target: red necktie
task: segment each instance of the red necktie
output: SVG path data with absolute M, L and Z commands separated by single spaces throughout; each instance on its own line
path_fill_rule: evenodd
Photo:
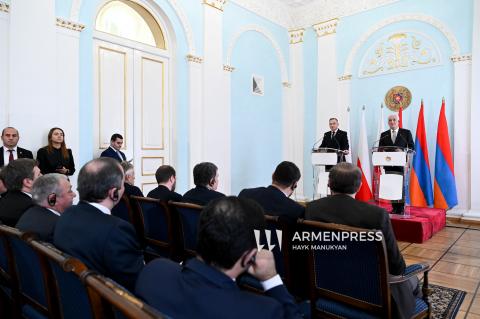
M 13 150 L 6 150 L 10 153 L 9 156 L 9 163 L 13 161 L 14 161 Z

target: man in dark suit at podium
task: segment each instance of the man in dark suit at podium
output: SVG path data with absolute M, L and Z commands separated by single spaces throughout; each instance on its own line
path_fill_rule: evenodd
M 393 114 L 388 117 L 388 124 L 390 129 L 384 132 L 382 132 L 379 141 L 379 148 L 381 151 L 382 147 L 384 151 L 403 151 L 407 149 L 414 150 L 414 142 L 410 130 L 401 128 L 398 127 L 398 114 Z M 399 214 L 403 214 L 404 210 L 404 201 L 403 199 L 392 203 L 393 213 Z M 404 168 L 400 166 L 394 166 L 392 167 L 385 167 L 385 171 L 388 173 L 399 174 L 404 175 Z
M 347 132 L 339 129 L 339 124 L 337 118 L 330 118 L 329 123 L 330 131 L 324 133 L 324 134 L 320 148 L 327 148 L 338 149 L 342 151 L 338 153 L 337 162 L 345 162 L 345 155 L 349 154 L 349 144 Z M 332 166 L 326 166 L 326 170 L 329 171 Z M 334 152 L 331 149 L 330 152 Z

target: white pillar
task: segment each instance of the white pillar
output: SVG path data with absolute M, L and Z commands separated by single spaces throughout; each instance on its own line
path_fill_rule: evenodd
M 0 3 L 0 129 L 2 129 L 8 125 L 8 88 L 9 66 L 8 60 L 9 52 L 9 6 L 4 3 Z
M 35 152 L 39 145 L 46 145 L 48 129 L 58 122 L 55 94 L 57 81 L 56 76 L 56 54 L 57 50 L 56 35 L 55 0 L 14 0 L 10 6 L 9 53 L 9 125 L 17 127 L 20 133 L 21 139 L 19 144 Z
M 304 158 L 303 154 L 304 150 L 304 74 L 303 51 L 303 41 L 304 29 L 289 31 L 290 39 L 290 62 L 291 68 L 290 70 L 292 86 L 290 90 L 288 102 L 290 105 L 291 114 L 286 123 L 288 125 L 284 130 L 292 136 L 290 145 L 287 145 L 287 149 L 286 153 L 290 155 L 284 159 L 294 162 L 300 169 L 302 177 L 297 184 L 297 188 L 295 193 L 296 199 L 304 199 Z M 288 117 L 288 114 L 283 115 Z
M 230 157 L 231 159 L 230 150 L 231 137 L 230 128 L 230 109 L 224 106 L 224 94 L 225 86 L 223 82 L 224 78 L 223 63 L 223 8 L 225 4 L 225 0 L 204 0 L 204 48 L 203 95 L 203 161 L 207 161 L 212 162 L 218 166 L 220 178 L 219 187 L 219 191 L 230 195 L 231 186 Z
M 317 126 L 316 133 L 317 139 L 321 138 L 325 132 L 329 129 L 327 120 L 333 116 L 337 116 L 338 109 L 337 104 L 337 82 L 336 59 L 336 28 L 338 23 L 338 19 L 333 19 L 328 21 L 317 24 L 313 26 L 317 34 L 318 55 L 317 86 L 317 116 L 316 120 Z
M 203 126 L 202 88 L 202 58 L 190 54 L 187 57 L 189 69 L 189 164 L 188 183 L 190 187 L 194 187 L 192 172 L 195 165 L 202 162 L 203 156 L 202 149 L 203 151 L 203 142 L 202 138 Z
M 470 129 L 470 102 L 471 58 L 468 56 L 456 56 L 451 58 L 454 63 L 454 120 L 452 132 L 454 132 L 454 142 L 453 144 L 454 166 L 458 203 L 458 205 L 453 209 L 447 212 L 449 216 L 461 216 L 467 213 L 469 207 L 470 197 L 469 186 L 470 166 L 469 159 Z
M 478 137 L 478 120 L 480 117 L 480 90 L 478 89 L 480 86 L 480 4 L 478 1 L 474 1 L 473 25 L 472 46 L 472 59 L 471 82 L 471 100 L 470 123 L 470 164 L 470 210 L 468 213 L 468 217 L 473 218 L 480 218 L 480 189 L 480 140 Z
M 63 128 L 66 134 L 65 138 L 67 146 L 72 149 L 77 171 L 70 179 L 74 189 L 76 189 L 76 182 L 80 166 L 79 155 L 80 147 L 79 108 L 79 45 L 80 33 L 84 28 L 84 26 L 74 22 L 63 20 L 57 18 L 56 41 L 56 90 L 55 94 L 56 102 L 56 110 L 52 118 L 52 124 Z M 40 129 L 47 129 L 47 127 L 43 127 Z

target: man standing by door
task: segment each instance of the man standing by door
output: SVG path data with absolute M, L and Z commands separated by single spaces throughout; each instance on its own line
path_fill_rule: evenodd
M 100 157 L 109 157 L 121 162 L 126 160 L 126 158 L 125 154 L 121 151 L 120 150 L 123 144 L 123 136 L 117 133 L 116 133 L 112 135 L 109 148 L 108 148 L 101 153 Z

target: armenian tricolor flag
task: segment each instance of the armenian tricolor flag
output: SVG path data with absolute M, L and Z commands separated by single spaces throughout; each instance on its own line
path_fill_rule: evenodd
M 443 99 L 438 123 L 436 152 L 435 161 L 434 201 L 434 207 L 448 209 L 458 204 L 454 171 L 453 157 L 451 152 L 447 121 L 446 122 L 445 109 L 445 100 Z
M 418 118 L 415 143 L 415 152 L 413 159 L 412 169 L 410 175 L 410 203 L 412 206 L 423 207 L 431 206 L 433 203 L 433 197 L 431 177 L 428 152 L 427 142 L 424 118 L 424 111 L 423 100 L 422 100 Z

